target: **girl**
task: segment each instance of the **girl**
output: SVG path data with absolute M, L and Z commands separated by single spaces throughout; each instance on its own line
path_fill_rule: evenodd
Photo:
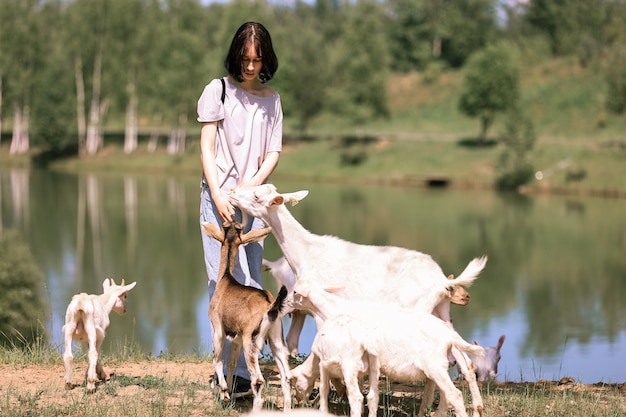
M 273 48 L 270 34 L 262 24 L 255 22 L 246 22 L 236 31 L 224 63 L 228 77 L 212 80 L 205 88 L 198 102 L 198 121 L 202 123 L 200 144 L 203 173 L 200 212 L 200 222 L 211 222 L 220 227 L 224 220 L 242 221 L 242 213 L 228 202 L 227 193 L 237 186 L 256 186 L 265 182 L 277 165 L 282 147 L 282 133 L 283 113 L 279 94 L 265 83 L 272 79 L 278 67 L 278 61 Z M 263 254 L 263 241 L 240 246 L 238 262 L 235 269 L 235 278 L 242 284 L 262 288 L 261 265 Z M 209 297 L 212 298 L 215 288 L 220 259 L 221 243 L 204 234 L 201 230 L 205 262 L 209 281 Z M 232 398 L 251 394 L 249 375 L 242 353 L 238 359 Z M 260 219 L 249 218 L 244 232 L 265 226 Z M 226 343 L 223 355 L 225 362 L 230 352 L 230 343 Z

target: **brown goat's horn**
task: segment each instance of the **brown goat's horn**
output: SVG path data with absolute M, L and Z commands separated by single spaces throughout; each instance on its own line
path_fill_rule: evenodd
M 120 285 L 123 286 L 125 285 L 125 279 L 123 278 Z

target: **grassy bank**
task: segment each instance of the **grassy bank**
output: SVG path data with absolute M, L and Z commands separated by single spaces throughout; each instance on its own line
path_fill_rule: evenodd
M 451 187 L 492 187 L 498 174 L 495 167 L 502 148 L 497 139 L 502 134 L 502 117 L 497 117 L 489 133 L 490 146 L 476 147 L 474 139 L 479 131 L 479 121 L 460 114 L 457 103 L 462 89 L 462 72 L 438 69 L 422 73 L 397 74 L 389 78 L 387 88 L 390 117 L 371 121 L 358 127 L 347 125 L 346 119 L 323 113 L 312 124 L 306 138 L 294 132 L 287 108 L 285 116 L 286 137 L 284 151 L 274 177 L 327 181 L 371 182 L 423 187 L 433 180 L 441 180 Z M 582 68 L 575 58 L 563 58 L 541 61 L 525 59 L 521 72 L 522 103 L 532 119 L 538 139 L 530 158 L 535 170 L 542 171 L 544 179 L 532 181 L 525 190 L 529 192 L 551 192 L 626 197 L 626 141 L 623 116 L 610 114 L 605 110 L 606 86 L 602 60 Z M 145 142 L 131 155 L 124 155 L 121 144 L 105 138 L 106 147 L 98 155 L 80 160 L 72 159 L 55 162 L 52 168 L 79 171 L 86 170 L 130 172 L 154 172 L 200 176 L 198 136 L 200 127 L 191 123 L 186 153 L 176 156 L 166 155 L 163 140 L 157 152 L 147 153 Z M 29 166 L 29 156 L 9 157 L 9 141 L 5 140 L 0 147 L 0 166 Z M 118 142 L 123 135 L 118 134 L 114 136 Z
M 444 182 L 448 187 L 465 188 L 492 188 L 497 175 L 496 164 L 502 149 L 498 144 L 482 147 L 473 146 L 473 142 L 461 139 L 431 140 L 388 139 L 384 137 L 368 137 L 361 139 L 327 137 L 315 140 L 291 140 L 286 143 L 279 164 L 272 178 L 281 179 L 371 183 L 423 187 L 435 181 Z M 572 144 L 540 143 L 532 154 L 534 168 L 545 175 L 541 181 L 535 179 L 526 187 L 525 192 L 548 192 L 626 198 L 626 148 L 577 142 Z M 134 154 L 126 155 L 120 146 L 110 145 L 96 156 L 79 159 L 68 159 L 55 162 L 51 168 L 73 171 L 126 172 L 200 176 L 199 145 L 195 142 L 189 144 L 184 155 L 170 156 L 162 149 L 148 154 L 143 144 Z M 8 150 L 2 147 L 0 151 L 0 166 L 28 166 L 28 157 L 8 158 Z
M 62 357 L 57 350 L 42 346 L 24 350 L 0 348 L 0 415 L 5 417 L 40 416 L 104 416 L 111 417 L 134 416 L 224 416 L 235 417 L 248 412 L 251 406 L 250 400 L 240 400 L 227 404 L 218 403 L 209 383 L 214 370 L 210 358 L 196 355 L 182 356 L 146 357 L 136 350 L 120 347 L 119 352 L 103 355 L 103 364 L 106 371 L 112 374 L 110 380 L 98 384 L 96 394 L 85 394 L 84 374 L 88 361 L 84 354 L 77 355 L 74 362 L 74 383 L 80 385 L 71 390 L 64 390 Z M 533 416 L 602 417 L 626 417 L 626 385 L 584 385 L 571 381 L 564 384 L 548 381 L 534 383 L 516 383 L 500 382 L 482 385 L 481 390 L 486 409 L 485 416 L 529 417 Z M 381 396 L 379 416 L 412 416 L 418 411 L 424 384 L 399 384 L 388 382 L 383 377 L 380 381 Z M 275 367 L 271 362 L 263 362 L 262 369 L 267 382 L 265 408 L 282 410 L 281 395 Z M 330 411 L 337 415 L 349 415 L 348 399 L 331 397 Z M 456 383 L 469 403 L 469 392 L 465 383 Z

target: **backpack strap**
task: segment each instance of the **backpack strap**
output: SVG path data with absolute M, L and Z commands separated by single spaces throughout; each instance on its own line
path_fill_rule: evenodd
M 225 99 L 225 82 L 223 78 L 220 78 L 222 85 L 222 91 L 221 98 L 221 102 L 224 103 Z

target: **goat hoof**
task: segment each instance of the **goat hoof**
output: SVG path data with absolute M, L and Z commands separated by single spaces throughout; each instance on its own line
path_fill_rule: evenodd
M 70 382 L 66 382 L 65 385 L 65 389 L 68 390 L 72 390 L 74 388 L 74 384 Z
M 220 399 L 222 403 L 227 403 L 231 401 L 231 400 L 230 396 L 227 391 L 222 391 L 220 395 Z

